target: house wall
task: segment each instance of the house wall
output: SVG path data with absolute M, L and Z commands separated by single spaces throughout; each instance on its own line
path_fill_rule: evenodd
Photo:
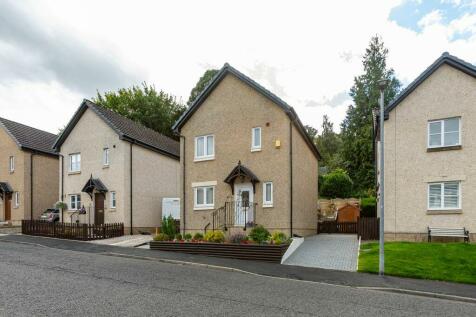
M 290 143 L 290 120 L 281 108 L 249 86 L 229 73 L 201 105 L 181 129 L 181 164 L 185 163 L 185 209 L 182 203 L 182 216 L 185 212 L 185 230 L 189 232 L 203 231 L 204 227 L 212 221 L 211 214 L 214 209 L 221 207 L 232 194 L 231 187 L 223 181 L 239 161 L 253 172 L 259 179 L 253 201 L 259 204 L 255 213 L 255 222 L 263 225 L 272 231 L 279 230 L 290 234 L 290 161 L 289 157 Z M 194 196 L 192 183 L 216 181 L 214 208 L 207 210 L 194 210 Z M 215 160 L 194 162 L 195 137 L 208 134 L 215 134 Z M 273 208 L 263 208 L 263 182 L 273 181 Z M 253 127 L 262 127 L 262 150 L 258 152 L 251 152 L 251 135 Z M 313 203 L 317 208 L 317 164 L 308 164 L 296 159 L 296 163 L 302 162 L 306 166 L 311 165 L 311 170 L 305 171 L 311 173 L 316 172 L 315 186 L 311 188 Z M 314 207 L 304 208 L 304 204 L 296 207 L 295 221 L 299 226 L 304 227 L 303 220 L 298 219 Z M 308 180 L 300 181 L 296 175 L 296 192 L 300 190 Z M 300 153 L 301 146 L 298 140 L 301 136 L 295 131 L 296 153 Z M 275 147 L 275 140 L 282 142 L 280 148 Z M 302 196 L 296 194 L 296 203 Z M 303 170 L 298 168 L 296 173 Z M 316 161 L 315 156 L 311 160 Z
M 34 154 L 33 157 L 33 218 L 38 219 L 41 214 L 48 208 L 54 208 L 55 204 L 58 200 L 58 193 L 59 175 L 58 170 L 59 160 L 57 156 L 53 156 Z M 30 186 L 31 182 L 30 173 L 30 159 L 31 153 L 25 152 L 26 168 L 26 174 L 25 172 L 26 179 L 25 183 L 28 188 L 26 192 L 30 192 Z M 30 215 L 25 214 L 25 219 L 29 219 Z M 24 203 L 28 206 L 32 203 L 28 201 Z
M 391 240 L 425 240 L 428 226 L 445 227 L 466 227 L 472 234 L 472 239 L 476 239 L 476 212 L 473 208 L 476 204 L 476 164 L 474 158 L 476 154 L 476 127 L 474 123 L 476 119 L 475 103 L 476 99 L 476 79 L 454 68 L 445 64 L 438 69 L 396 107 L 389 115 L 389 119 L 385 121 L 385 238 Z M 462 149 L 449 151 L 427 152 L 427 121 L 450 117 L 461 116 Z M 461 209 L 442 212 L 432 212 L 427 210 L 427 186 L 428 182 L 457 180 L 461 181 Z

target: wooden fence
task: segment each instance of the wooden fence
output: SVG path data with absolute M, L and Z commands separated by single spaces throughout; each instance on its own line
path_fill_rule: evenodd
M 55 222 L 55 223 L 38 220 L 22 220 L 22 234 L 38 236 L 53 237 L 58 238 L 87 241 L 88 240 L 93 240 L 104 239 L 122 236 L 124 235 L 124 223 L 113 223 L 100 225 L 90 224 L 66 223 Z
M 349 234 L 356 233 L 360 236 L 362 240 L 378 240 L 379 236 L 379 218 L 373 217 L 359 217 L 357 222 L 347 222 L 327 221 L 318 223 L 318 229 L 317 233 L 336 233 Z

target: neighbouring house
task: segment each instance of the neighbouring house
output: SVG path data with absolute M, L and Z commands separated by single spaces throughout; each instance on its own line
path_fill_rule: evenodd
M 181 227 L 184 232 L 194 232 L 215 229 L 233 229 L 227 232 L 242 232 L 254 224 L 260 224 L 272 231 L 282 231 L 288 234 L 306 235 L 315 234 L 317 225 L 318 165 L 319 153 L 293 108 L 257 83 L 226 63 L 204 90 L 175 124 L 173 128 L 180 135 L 181 141 L 182 198 L 181 213 Z
M 407 240 L 420 241 L 427 239 L 427 227 L 466 228 L 474 241 L 476 237 L 476 169 L 475 161 L 476 149 L 476 67 L 454 56 L 444 53 L 399 95 L 386 107 L 384 128 L 385 208 L 385 240 Z M 376 140 L 379 144 L 380 135 L 376 133 Z
M 124 222 L 126 233 L 151 232 L 161 225 L 162 198 L 176 198 L 179 194 L 179 143 L 167 137 L 88 100 L 84 100 L 75 114 L 53 146 L 60 154 L 60 199 L 68 206 L 62 214 L 63 222 L 77 222 L 95 224 Z
M 51 133 L 2 118 L 0 118 L 0 222 L 7 223 L 15 226 L 20 225 L 22 220 L 29 219 L 38 219 L 42 212 L 49 208 L 54 207 L 58 197 L 58 154 L 53 150 L 52 146 L 57 136 Z

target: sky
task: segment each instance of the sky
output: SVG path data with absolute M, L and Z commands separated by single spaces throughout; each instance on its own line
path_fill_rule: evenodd
M 0 0 L 0 116 L 55 133 L 68 122 L 84 98 L 93 98 L 97 92 L 112 91 L 146 82 L 186 102 L 190 91 L 206 69 L 221 67 L 227 62 L 260 83 L 294 107 L 303 122 L 320 130 L 324 113 L 329 116 L 337 131 L 352 100 L 348 94 L 355 76 L 362 73 L 362 57 L 372 35 L 380 35 L 389 51 L 387 64 L 392 67 L 404 86 L 408 84 L 445 51 L 476 65 L 476 0 L 414 1 L 410 0 L 370 1 L 247 1 L 182 1 L 126 1 L 86 0 L 76 1 L 28 0 L 22 1 Z

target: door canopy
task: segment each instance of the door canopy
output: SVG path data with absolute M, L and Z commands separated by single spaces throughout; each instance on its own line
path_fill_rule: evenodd
M 253 186 L 253 191 L 255 194 L 255 184 L 260 182 L 259 181 L 259 180 L 255 174 L 249 169 L 243 165 L 242 166 L 241 161 L 239 161 L 237 166 L 231 171 L 224 181 L 224 182 L 228 183 L 231 187 L 232 193 L 234 193 L 234 184 L 236 179 L 239 178 L 243 181 L 247 177 L 251 182 Z
M 99 178 L 94 178 L 93 179 L 92 174 L 90 178 L 84 186 L 82 190 L 82 192 L 83 192 L 87 193 L 92 199 L 92 197 L 94 191 L 105 194 L 105 193 L 109 191 Z
M 9 194 L 13 193 L 13 189 L 12 188 L 9 184 L 10 183 L 4 182 L 0 182 L 0 198 L 2 198 Z

